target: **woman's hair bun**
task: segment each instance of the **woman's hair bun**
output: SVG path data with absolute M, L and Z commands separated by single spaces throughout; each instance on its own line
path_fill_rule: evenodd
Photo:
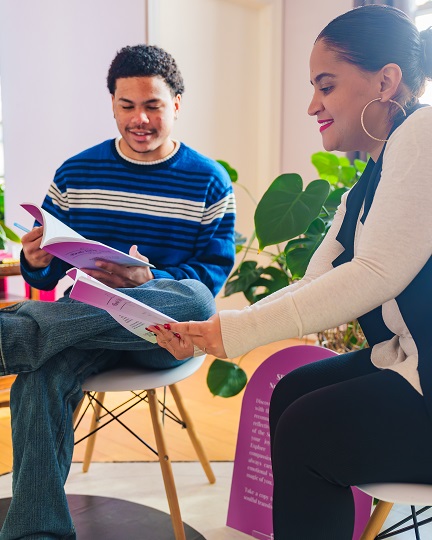
M 422 56 L 423 54 L 422 63 L 424 71 L 427 78 L 432 79 L 432 27 L 430 27 L 420 32 L 421 43 L 422 47 Z

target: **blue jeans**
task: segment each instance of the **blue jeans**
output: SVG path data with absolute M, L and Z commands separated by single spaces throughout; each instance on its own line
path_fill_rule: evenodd
M 11 390 L 12 435 L 13 441 L 13 496 L 10 508 L 0 533 L 0 540 L 31 539 L 76 539 L 75 531 L 69 511 L 64 488 L 72 459 L 74 440 L 72 421 L 73 412 L 83 396 L 82 382 L 90 375 L 112 367 L 127 358 L 140 365 L 157 369 L 169 368 L 179 364 L 168 352 L 157 345 L 139 338 L 121 327 L 106 311 L 66 298 L 51 303 L 28 301 L 0 310 L 0 375 L 19 374 Z M 159 279 L 133 289 L 121 289 L 124 293 L 157 309 L 178 320 L 205 320 L 215 312 L 214 300 L 208 288 L 196 280 L 171 280 Z

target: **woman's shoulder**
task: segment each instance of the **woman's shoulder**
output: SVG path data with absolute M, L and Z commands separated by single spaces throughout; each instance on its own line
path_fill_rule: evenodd
M 384 155 L 398 151 L 404 148 L 408 148 L 412 151 L 414 146 L 418 150 L 425 148 L 429 154 L 432 141 L 432 106 L 426 106 L 418 109 L 408 116 L 404 121 L 393 133 L 389 139 Z
M 405 120 L 394 132 L 394 135 L 401 131 L 415 130 L 422 130 L 426 129 L 432 133 L 432 106 L 427 105 L 419 108 L 408 116 Z

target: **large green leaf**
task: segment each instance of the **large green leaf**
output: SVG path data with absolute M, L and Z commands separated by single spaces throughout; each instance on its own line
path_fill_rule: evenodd
M 235 246 L 236 254 L 242 251 L 243 247 L 247 240 L 247 238 L 240 233 L 239 234 L 236 230 L 235 232 Z
M 333 190 L 330 192 L 324 204 L 325 208 L 329 214 L 334 215 L 335 212 L 341 201 L 343 194 L 350 188 L 344 187 Z
M 362 160 L 356 159 L 354 161 L 354 165 L 359 172 L 362 173 L 363 173 L 364 170 L 367 164 L 368 163 Z
M 2 185 L 0 185 L 0 220 L 4 220 L 4 186 Z
M 247 380 L 247 374 L 236 364 L 229 361 L 219 359 L 215 359 L 209 369 L 207 376 L 207 385 L 213 395 L 228 398 L 236 395 L 246 386 Z
M 2 226 L 0 224 L 0 250 L 5 250 L 7 246 L 7 238 L 4 230 Z
M 318 180 L 312 181 L 303 192 L 303 182 L 299 174 L 283 174 L 276 178 L 264 194 L 257 206 L 255 213 L 255 227 L 260 249 L 264 249 L 266 246 L 284 242 L 305 232 L 310 224 L 320 213 L 323 204 L 329 194 L 329 183 L 324 180 Z
M 345 186 L 350 187 L 356 182 L 357 178 L 357 172 L 355 167 L 350 165 L 351 166 L 344 166 L 340 167 L 339 175 L 339 179 L 341 183 Z
M 9 240 L 17 243 L 21 243 L 21 240 L 19 236 L 13 231 L 8 227 L 5 224 L 3 220 L 0 220 L 0 225 L 4 231 L 5 234 L 7 239 L 9 239 Z
M 364 169 L 365 162 L 358 160 L 354 160 L 354 166 L 351 164 L 349 159 L 345 156 L 338 156 L 329 152 L 317 152 L 311 156 L 312 163 L 316 168 L 320 177 L 320 178 L 328 180 L 334 187 L 342 186 L 351 187 L 356 181 L 358 177 L 358 171 L 363 171 Z
M 272 266 L 268 266 L 262 270 L 260 277 L 255 281 L 246 289 L 243 291 L 248 301 L 252 304 L 288 285 L 289 285 L 289 279 L 287 274 L 282 269 Z
M 327 152 L 315 152 L 311 157 L 311 161 L 317 170 L 320 178 L 328 180 L 332 184 L 336 184 L 339 179 L 339 170 L 340 162 L 338 157 L 334 154 Z
M 286 262 L 293 279 L 299 279 L 303 277 L 312 256 L 323 240 L 326 233 L 326 225 L 324 221 L 317 217 L 312 223 L 306 232 L 303 237 L 292 240 L 288 243 L 285 249 L 286 258 Z
M 263 267 L 259 267 L 256 261 L 243 261 L 237 269 L 236 271 L 231 274 L 225 286 L 224 293 L 226 297 L 238 292 L 243 292 L 250 287 L 250 285 L 256 281 L 260 277 Z
M 233 183 L 237 182 L 238 178 L 238 173 L 235 169 L 230 166 L 228 162 L 221 160 L 217 160 L 217 162 L 223 166 L 225 168 L 229 175 L 231 180 Z
M 340 156 L 338 157 L 339 165 L 342 167 L 347 167 L 351 166 L 351 163 L 348 157 L 344 156 Z

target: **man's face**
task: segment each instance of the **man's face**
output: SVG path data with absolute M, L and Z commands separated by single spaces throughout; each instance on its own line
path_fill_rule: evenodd
M 121 135 L 120 148 L 127 157 L 141 161 L 152 161 L 164 158 L 172 151 L 174 146 L 170 136 L 175 119 L 180 106 L 181 96 L 173 97 L 168 86 L 160 76 L 150 76 L 148 77 L 117 78 L 115 92 L 112 98 L 113 110 L 118 129 Z

